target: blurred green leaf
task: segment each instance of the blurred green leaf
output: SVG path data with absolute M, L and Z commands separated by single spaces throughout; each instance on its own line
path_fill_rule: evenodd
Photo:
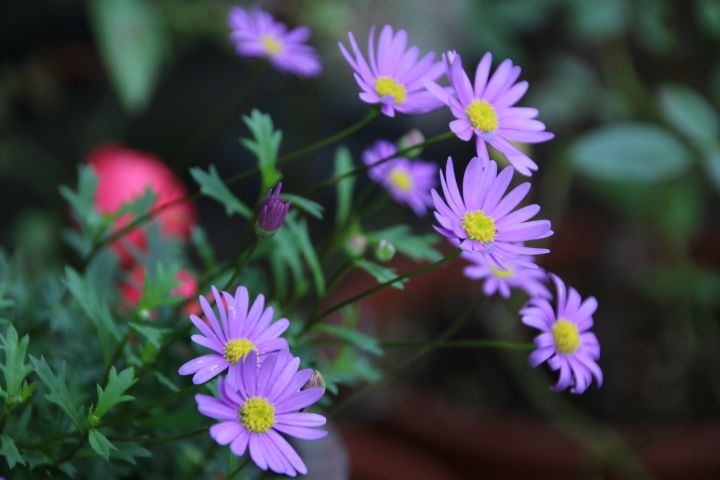
M 17 448 L 13 439 L 3 434 L 0 438 L 1 443 L 0 450 L 0 454 L 5 457 L 7 463 L 11 471 L 15 466 L 17 464 L 25 465 L 25 461 L 20 453 Z
M 697 0 L 695 3 L 695 11 L 698 22 L 705 32 L 715 38 L 720 38 L 720 3 L 716 0 Z
M 710 181 L 715 188 L 718 193 L 720 193 L 720 150 L 711 150 L 706 154 L 704 163 L 709 176 Z
M 99 213 L 95 210 L 94 205 L 95 193 L 97 186 L 98 180 L 92 169 L 89 165 L 83 165 L 78 168 L 78 181 L 77 190 L 75 191 L 64 185 L 60 186 L 60 193 L 70 205 L 75 220 L 80 227 L 82 234 L 76 231 L 72 231 L 73 246 L 82 254 L 86 254 L 91 250 L 93 240 L 98 238 L 103 231 L 105 223 Z
M 322 269 L 312 242 L 310 239 L 306 221 L 297 219 L 295 215 L 289 214 L 285 223 L 295 242 L 297 242 L 297 247 L 301 253 L 309 267 L 313 275 L 316 292 L 320 297 L 325 293 L 325 281 Z
M 291 194 L 287 194 L 283 193 L 282 196 L 286 201 L 291 201 L 292 205 L 304 211 L 317 219 L 322 220 L 324 213 L 324 207 L 318 203 L 298 195 Z
M 383 351 L 380 347 L 378 341 L 374 338 L 360 332 L 353 327 L 347 327 L 342 325 L 328 324 L 318 324 L 313 329 L 320 332 L 325 333 L 346 341 L 363 351 L 377 355 L 382 355 Z
M 682 303 L 695 307 L 716 308 L 720 306 L 720 271 L 704 267 L 687 264 L 678 266 L 663 266 L 653 267 L 642 272 L 637 284 L 647 296 L 664 305 L 668 303 Z
M 656 126 L 634 123 L 625 123 L 602 128 L 586 135 L 574 143 L 569 152 L 571 163 L 579 172 L 595 178 L 630 182 L 651 183 L 675 177 L 687 170 L 691 163 L 691 157 L 686 147 L 669 132 Z
M 57 376 L 52 370 L 44 358 L 45 357 L 36 358 L 30 355 L 30 360 L 36 373 L 49 392 L 44 397 L 49 401 L 59 406 L 67 415 L 78 430 L 82 430 L 84 425 L 83 419 L 81 414 L 82 406 L 78 409 L 66 385 L 66 366 L 63 362 L 60 367 Z
M 8 325 L 6 332 L 0 339 L 1 346 L 4 352 L 4 361 L 0 368 L 3 373 L 5 380 L 5 393 L 10 399 L 20 393 L 23 382 L 25 378 L 33 369 L 31 365 L 25 363 L 25 358 L 27 349 L 29 342 L 29 337 L 26 335 L 20 339 L 13 325 Z
M 665 120 L 687 138 L 702 147 L 706 147 L 717 143 L 720 132 L 720 121 L 717 114 L 710 103 L 697 93 L 686 86 L 678 85 L 664 86 L 660 91 L 660 103 Z
M 251 219 L 253 215 L 252 210 L 237 198 L 227 187 L 220 177 L 214 165 L 210 165 L 207 173 L 198 167 L 192 168 L 190 171 L 191 175 L 199 185 L 202 193 L 220 202 L 225 208 L 227 216 L 231 216 L 235 212 L 247 220 Z
M 597 42 L 621 35 L 625 30 L 628 18 L 628 3 L 623 0 L 607 0 L 603 1 L 589 0 L 573 0 L 568 2 L 570 26 L 576 37 L 589 41 Z
M 384 239 L 392 243 L 396 248 L 400 252 L 416 261 L 430 261 L 434 262 L 440 260 L 443 256 L 440 252 L 432 247 L 439 240 L 438 236 L 434 234 L 412 235 L 410 227 L 406 225 L 397 225 L 381 230 L 367 233 L 368 242 L 377 243 Z
M 243 120 L 253 135 L 253 139 L 241 139 L 241 143 L 256 156 L 262 179 L 262 190 L 264 191 L 276 185 L 282 177 L 276 166 L 280 144 L 282 140 L 282 131 L 278 130 L 274 130 L 273 122 L 271 116 L 263 113 L 258 110 L 253 109 L 250 116 L 243 116 Z
M 100 456 L 106 460 L 108 460 L 110 455 L 110 451 L 117 448 L 101 433 L 95 428 L 91 428 L 88 433 L 88 440 L 89 444 L 94 451 Z
M 127 462 L 133 465 L 136 465 L 135 458 L 152 458 L 152 454 L 150 451 L 136 443 L 132 442 L 118 442 L 114 444 L 115 450 L 111 451 L 110 453 L 113 458 L 117 458 Z
M 168 305 L 174 305 L 183 301 L 182 297 L 172 294 L 173 290 L 177 288 L 182 282 L 176 278 L 180 268 L 176 265 L 167 269 L 162 263 L 158 263 L 153 271 L 148 267 L 145 281 L 143 283 L 143 290 L 142 295 L 138 303 L 138 309 L 144 309 L 151 310 L 158 307 Z
M 337 190 L 336 215 L 336 225 L 344 225 L 350 213 L 355 178 L 351 176 L 338 181 L 336 186 Z M 352 157 L 349 150 L 345 147 L 341 146 L 336 151 L 334 163 L 334 176 L 336 177 L 346 173 L 353 169 L 353 164 Z
M 93 283 L 86 278 L 81 277 L 76 271 L 66 266 L 64 283 L 80 307 L 96 328 L 104 356 L 109 360 L 109 355 L 111 348 L 112 339 L 119 340 L 119 334 L 106 301 L 100 294 Z
M 145 337 L 148 342 L 155 348 L 160 348 L 162 344 L 162 338 L 169 333 L 173 331 L 171 329 L 142 324 L 135 322 L 131 322 L 130 325 L 131 328 Z
M 379 283 L 383 283 L 393 279 L 398 275 L 395 270 L 376 263 L 362 258 L 358 258 L 354 260 L 354 264 L 374 277 Z M 407 280 L 402 281 L 398 281 L 391 284 L 392 287 L 399 289 L 404 289 L 404 284 Z
M 132 367 L 127 368 L 118 374 L 115 367 L 111 367 L 108 378 L 106 388 L 103 390 L 100 386 L 96 384 L 98 401 L 96 406 L 91 408 L 90 414 L 95 422 L 100 419 L 113 407 L 121 403 L 132 401 L 134 397 L 124 394 L 129 388 L 137 382 Z
M 154 2 L 147 0 L 94 0 L 89 2 L 91 23 L 97 39 L 102 58 L 124 106 L 129 112 L 136 113 L 145 108 L 151 96 L 163 65 L 168 55 L 169 39 L 157 6 Z
M 195 226 L 192 231 L 191 236 L 191 240 L 201 258 L 206 270 L 213 271 L 217 268 L 217 263 L 213 249 L 203 228 L 199 226 Z

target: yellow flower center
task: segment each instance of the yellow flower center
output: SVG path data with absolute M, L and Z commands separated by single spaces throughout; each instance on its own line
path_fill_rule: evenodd
M 224 358 L 233 365 L 237 364 L 240 359 L 244 360 L 251 351 L 258 351 L 255 345 L 251 340 L 243 338 L 244 339 L 234 339 L 227 342 L 225 346 L 225 351 Z
M 482 210 L 475 211 L 466 213 L 463 217 L 462 227 L 470 239 L 484 243 L 495 241 L 496 229 L 493 219 L 485 214 Z
M 270 56 L 274 56 L 278 54 L 283 52 L 284 46 L 279 40 L 269 35 L 262 36 L 261 42 L 265 50 Z
M 276 423 L 275 416 L 275 408 L 268 400 L 262 397 L 251 397 L 242 404 L 239 414 L 239 419 L 249 432 L 258 433 L 265 433 L 271 429 Z
M 491 273 L 496 277 L 500 279 L 505 279 L 512 278 L 514 274 L 514 272 L 506 265 L 502 265 L 505 269 L 506 270 L 501 270 L 494 267 L 493 266 L 489 266 Z
M 377 77 L 375 84 L 375 89 L 378 95 L 382 97 L 389 95 L 392 96 L 396 104 L 401 104 L 406 101 L 407 93 L 405 87 L 391 78 L 386 76 Z
M 571 354 L 576 351 L 580 343 L 580 338 L 577 326 L 573 323 L 565 319 L 561 318 L 552 326 L 552 333 L 557 350 L 561 353 L 566 354 Z
M 474 127 L 479 130 L 486 133 L 494 131 L 498 128 L 499 122 L 495 109 L 491 104 L 483 100 L 473 100 L 466 108 L 465 112 L 469 120 Z
M 401 190 L 406 191 L 411 190 L 413 184 L 412 179 L 409 174 L 405 171 L 401 169 L 394 169 L 391 173 L 389 177 L 391 184 L 395 187 Z

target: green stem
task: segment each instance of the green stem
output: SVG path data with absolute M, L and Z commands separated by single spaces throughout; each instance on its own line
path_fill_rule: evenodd
M 208 427 L 203 427 L 198 429 L 180 434 L 167 437 L 125 437 L 107 436 L 108 440 L 126 442 L 136 442 L 143 445 L 156 444 L 169 443 L 193 437 L 208 431 Z
M 238 466 L 225 477 L 225 480 L 231 480 L 237 475 L 242 472 L 243 469 L 247 466 L 249 459 L 248 460 L 249 455 L 247 452 Z
M 494 349 L 524 351 L 530 351 L 536 348 L 535 343 L 525 343 L 490 339 L 488 340 L 482 339 L 476 340 L 449 340 L 445 341 L 429 340 L 408 341 L 396 340 L 378 340 L 379 345 L 385 348 L 422 348 L 430 346 L 436 349 Z M 326 340 L 324 339 L 313 343 L 316 345 L 325 344 L 348 344 L 351 342 L 343 341 L 337 341 L 332 339 Z
M 418 361 L 438 348 L 438 345 L 445 342 L 461 329 L 483 299 L 481 296 L 467 308 L 437 337 L 436 341 L 427 345 L 407 360 L 385 374 L 378 382 L 370 384 L 355 392 L 336 406 L 329 412 L 328 417 L 334 417 L 372 389 L 394 378 L 417 363 Z
M 105 238 L 95 242 L 91 250 L 85 258 L 84 262 L 85 266 L 107 245 L 124 236 L 129 232 L 139 227 L 167 208 L 188 202 L 193 202 L 201 198 L 202 194 L 198 191 L 157 207 L 138 217 L 123 227 L 116 230 Z M 324 138 L 308 146 L 296 149 L 279 158 L 276 163 L 279 165 L 304 156 L 328 145 L 339 141 L 363 128 L 379 115 L 379 110 L 373 108 L 360 120 L 353 125 L 337 133 Z M 259 168 L 253 167 L 226 180 L 225 184 L 229 186 L 258 174 Z
M 214 131 L 225 122 L 243 99 L 249 90 L 251 90 L 257 80 L 268 64 L 267 62 L 259 62 L 256 67 L 233 91 L 228 97 L 223 99 L 222 103 L 215 109 L 207 121 L 203 123 L 202 127 L 196 131 L 184 145 L 178 156 L 177 166 L 175 167 L 175 171 L 182 171 L 201 146 L 209 140 L 212 133 Z
M 423 273 L 433 270 L 442 266 L 459 256 L 462 250 L 458 248 L 447 256 L 434 263 L 428 264 L 413 271 L 395 277 L 385 282 L 379 284 L 332 306 L 325 310 L 317 316 L 308 320 L 303 329 L 303 333 L 311 327 L 320 320 L 350 304 L 354 303 L 362 299 L 399 281 L 402 281 Z
M 237 281 L 241 274 L 244 267 L 254 251 L 259 241 L 257 238 L 256 238 L 246 252 L 240 259 L 237 263 L 236 269 L 231 277 L 223 288 L 223 290 L 227 290 Z

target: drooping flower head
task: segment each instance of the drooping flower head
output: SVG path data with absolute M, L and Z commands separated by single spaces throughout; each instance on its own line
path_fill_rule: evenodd
M 537 170 L 537 164 L 511 142 L 530 143 L 537 143 L 549 140 L 555 135 L 546 131 L 543 123 L 537 120 L 538 109 L 514 106 L 527 91 L 528 85 L 526 81 L 517 82 L 521 70 L 508 59 L 504 60 L 493 74 L 489 75 L 493 57 L 489 52 L 484 55 L 478 65 L 473 85 L 463 68 L 460 55 L 450 51 L 445 57 L 447 73 L 452 88 L 451 92 L 432 82 L 425 81 L 427 89 L 449 107 L 456 119 L 450 122 L 450 128 L 461 140 L 468 141 L 475 135 L 477 154 L 480 158 L 489 159 L 487 144 L 502 152 L 514 168 L 523 175 L 530 176 L 533 170 Z
M 104 144 L 89 153 L 88 162 L 97 176 L 98 182 L 95 194 L 94 205 L 98 212 L 106 214 L 115 213 L 125 204 L 139 198 L 150 188 L 155 195 L 155 199 L 152 209 L 172 204 L 158 212 L 154 217 L 158 222 L 164 235 L 184 240 L 188 239 L 197 221 L 197 212 L 192 202 L 178 202 L 187 195 L 187 191 L 181 180 L 157 157 L 149 153 L 133 150 L 117 144 Z M 112 248 L 118 255 L 124 267 L 129 267 L 133 262 L 132 250 L 143 252 L 147 247 L 146 233 L 142 228 L 132 230 L 112 244 Z M 117 230 L 127 225 L 134 219 L 133 214 L 129 213 L 118 218 L 112 228 Z
M 415 46 L 407 47 L 407 33 L 403 29 L 395 32 L 391 26 L 385 25 L 382 29 L 376 50 L 375 45 L 375 27 L 371 29 L 368 42 L 368 62 L 364 57 L 352 33 L 348 33 L 352 56 L 343 44 L 339 43 L 341 52 L 354 71 L 355 78 L 362 91 L 359 95 L 362 100 L 370 104 L 381 104 L 382 113 L 392 118 L 396 111 L 406 114 L 422 114 L 440 107 L 442 103 L 426 90 L 423 83 L 423 79 L 434 80 L 443 74 L 444 67 L 442 62 L 434 62 L 435 52 L 429 52 L 419 59 L 419 49 Z
M 269 355 L 258 368 L 254 351 L 249 353 L 247 361 L 243 365 L 236 385 L 228 380 L 218 380 L 219 399 L 200 394 L 195 397 L 200 413 L 222 421 L 210 427 L 210 436 L 221 445 L 229 445 L 234 455 L 241 456 L 248 450 L 253 461 L 259 468 L 294 477 L 297 473 L 306 474 L 308 469 L 293 447 L 279 433 L 306 440 L 320 439 L 327 435 L 326 431 L 313 428 L 325 424 L 326 420 L 322 415 L 299 411 L 319 401 L 324 392 L 323 388 L 302 388 L 313 376 L 312 368 L 298 371 L 300 360 L 285 352 Z
M 546 361 L 553 371 L 559 371 L 559 380 L 553 389 L 560 391 L 569 388 L 572 393 L 581 394 L 588 388 L 594 377 L 598 386 L 603 384 L 603 373 L 597 363 L 600 355 L 600 347 L 597 337 L 589 330 L 593 325 L 593 315 L 598 305 L 595 297 L 589 297 L 583 301 L 578 292 L 573 288 L 567 289 L 562 280 L 555 275 L 550 274 L 557 288 L 557 307 L 555 311 L 548 300 L 543 298 L 533 298 L 521 312 L 523 323 L 543 332 L 534 339 L 537 348 L 529 357 L 530 364 L 535 367 Z
M 259 211 L 257 222 L 258 232 L 264 236 L 270 236 L 282 226 L 292 202 L 285 202 L 280 194 L 282 183 L 278 183 L 274 190 L 268 190 L 266 197 Z
M 546 272 L 535 265 L 533 257 L 525 256 L 504 259 L 502 263 L 503 269 L 499 269 L 488 263 L 484 257 L 474 252 L 465 252 L 460 255 L 471 263 L 464 268 L 464 275 L 468 278 L 476 280 L 484 280 L 483 289 L 485 295 L 490 296 L 498 292 L 504 298 L 509 298 L 513 288 L 524 290 L 530 297 L 551 298 L 550 292 L 546 286 L 547 276 Z
M 266 354 L 288 349 L 287 341 L 279 336 L 289 327 L 289 321 L 283 318 L 273 322 L 273 307 L 265 307 L 265 300 L 262 294 L 258 295 L 251 307 L 248 290 L 241 285 L 234 296 L 225 291 L 221 297 L 216 287 L 212 287 L 216 307 L 219 313 L 220 323 L 208 300 L 203 296 L 198 297 L 207 322 L 195 315 L 189 316 L 192 322 L 201 333 L 191 336 L 192 341 L 215 352 L 201 356 L 189 361 L 180 367 L 178 374 L 183 375 L 194 374 L 193 379 L 194 384 L 202 384 L 228 369 L 228 380 L 234 384 L 240 366 L 247 361 L 250 352 L 256 352 L 258 359 L 262 360 Z
M 436 211 L 435 216 L 439 224 L 435 229 L 463 249 L 474 252 L 485 262 L 500 270 L 504 270 L 503 263 L 511 260 L 519 255 L 534 255 L 548 253 L 548 249 L 528 247 L 520 243 L 545 238 L 553 234 L 550 222 L 546 220 L 527 221 L 539 212 L 540 208 L 536 203 L 513 211 L 529 191 L 530 185 L 527 181 L 505 194 L 514 173 L 513 167 L 507 167 L 498 174 L 496 162 L 474 158 L 470 161 L 465 171 L 462 183 L 462 196 L 458 187 L 453 167 L 452 159 L 448 158 L 445 177 L 440 171 L 440 179 L 444 200 L 433 188 L 432 195 Z
M 322 70 L 320 59 L 315 49 L 304 43 L 310 38 L 310 28 L 303 26 L 288 31 L 286 25 L 277 21 L 268 13 L 256 7 L 249 11 L 240 7 L 234 7 L 229 11 L 228 22 L 232 30 L 230 38 L 234 43 L 239 55 L 250 57 L 266 57 L 278 70 L 294 74 L 300 77 L 310 77 L 317 76 Z
M 436 185 L 436 173 L 438 169 L 434 163 L 420 160 L 398 157 L 381 163 L 374 167 L 369 169 L 368 174 L 372 179 L 386 188 L 393 199 L 399 203 L 410 206 L 417 215 L 424 215 L 428 206 L 432 206 L 432 199 L 429 192 Z M 371 166 L 383 159 L 387 159 L 397 152 L 396 145 L 386 140 L 378 140 L 363 153 L 363 160 L 366 165 Z

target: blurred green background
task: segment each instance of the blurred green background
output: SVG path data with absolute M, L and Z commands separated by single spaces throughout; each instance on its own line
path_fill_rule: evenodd
M 289 25 L 309 24 L 325 66 L 319 79 L 300 80 L 263 67 L 263 61 L 238 58 L 229 43 L 225 16 L 231 2 L 179 0 L 36 0 L 0 2 L 0 244 L 11 251 L 21 246 L 39 269 L 76 261 L 60 237 L 70 217 L 57 189 L 60 184 L 75 184 L 78 164 L 98 145 L 111 140 L 158 155 L 194 189 L 187 167 L 212 163 L 229 176 L 254 165 L 237 140 L 246 130 L 240 117 L 254 107 L 271 114 L 284 135 L 286 152 L 354 122 L 368 110 L 336 45 L 350 31 L 363 40 L 372 24 L 408 29 L 411 41 L 425 50 L 459 50 L 469 70 L 486 50 L 518 62 L 531 86 L 522 104 L 536 106 L 555 140 L 532 148 L 540 170 L 533 178 L 532 194 L 555 229 L 543 266 L 601 303 L 595 318 L 607 384 L 578 398 L 546 391 L 553 378 L 545 372 L 531 374 L 523 353 L 500 354 L 467 350 L 438 352 L 389 386 L 381 387 L 343 416 L 338 423 L 354 478 L 523 478 L 532 473 L 541 478 L 720 478 L 720 113 L 720 0 L 619 0 L 389 1 L 345 2 L 326 0 L 258 3 Z M 464 305 L 481 294 L 480 286 L 462 278 L 459 264 L 363 305 L 364 324 L 380 336 L 424 336 L 436 331 Z M 357 162 L 364 147 L 377 138 L 395 139 L 415 127 L 427 136 L 446 131 L 449 114 L 442 109 L 426 116 L 378 120 L 347 142 Z M 531 338 L 508 305 L 483 310 L 465 334 L 476 338 L 510 335 Z M 200 220 L 222 259 L 233 255 L 241 226 L 229 222 L 217 204 L 200 202 Z M 290 192 L 331 174 L 332 148 L 282 170 Z M 473 145 L 454 141 L 431 147 L 423 156 L 440 162 L 449 155 L 464 163 L 473 153 Z M 398 206 L 380 212 L 373 221 L 378 226 L 413 216 Z M 412 220 L 417 230 L 430 232 L 430 219 Z M 392 352 L 383 361 L 390 364 L 408 353 Z M 235 190 L 251 203 L 258 191 Z M 332 205 L 333 192 L 317 200 Z M 315 222 L 315 235 L 325 228 Z

